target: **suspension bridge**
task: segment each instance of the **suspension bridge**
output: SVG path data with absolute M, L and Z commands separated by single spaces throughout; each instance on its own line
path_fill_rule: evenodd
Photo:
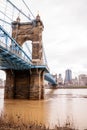
M 44 28 L 43 22 L 41 20 L 39 15 L 38 15 L 35 17 L 30 9 L 28 5 L 25 0 L 20 0 L 20 4 L 21 2 L 26 8 L 29 13 L 29 16 L 27 16 L 25 12 L 24 12 L 13 2 L 9 0 L 3 0 L 1 1 L 0 16 L 1 14 L 0 21 L 0 69 L 5 71 L 6 73 L 6 79 L 5 94 L 5 98 L 20 98 L 35 99 L 39 99 L 44 98 L 44 79 L 48 81 L 53 85 L 56 85 L 56 81 L 55 79 L 50 73 L 43 45 L 42 38 L 42 32 Z M 30 49 L 30 47 L 27 42 L 29 40 L 30 40 L 32 45 L 32 49 Z M 23 49 L 23 44 L 25 43 L 26 50 Z M 21 22 L 20 15 L 23 20 L 26 20 L 22 22 Z M 16 14 L 19 14 L 17 17 Z M 15 17 L 15 21 L 14 19 Z

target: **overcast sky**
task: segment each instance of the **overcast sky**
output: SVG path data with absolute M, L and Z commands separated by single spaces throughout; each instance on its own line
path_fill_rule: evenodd
M 39 15 L 40 15 L 44 25 L 43 38 L 43 42 L 48 63 L 50 70 L 50 72 L 55 74 L 55 73 L 59 74 L 60 72 L 63 76 L 64 77 L 66 68 L 67 69 L 71 69 L 72 71 L 73 76 L 77 76 L 77 75 L 82 73 L 87 74 L 87 0 L 25 0 L 31 10 L 35 16 L 36 16 L 39 11 Z M 20 0 L 13 0 L 19 7 L 22 11 L 25 10 L 25 7 L 21 5 Z M 25 13 L 29 14 L 28 12 Z
M 31 7 L 35 14 L 39 9 L 39 14 L 40 14 L 44 24 L 43 41 L 45 49 L 48 62 L 50 69 L 51 72 L 54 73 L 60 73 L 63 75 L 65 74 L 65 70 L 67 69 L 71 69 L 73 74 L 73 76 L 83 73 L 87 74 L 87 0 L 38 0 L 32 0 Z
M 48 62 L 48 64 L 52 73 L 60 73 L 63 75 L 65 74 L 65 70 L 67 69 L 71 69 L 72 71 L 73 76 L 77 76 L 79 74 L 83 73 L 87 74 L 87 0 L 38 0 L 32 0 L 32 3 L 30 3 L 30 6 L 34 14 L 36 15 L 38 11 L 44 24 L 43 41 Z

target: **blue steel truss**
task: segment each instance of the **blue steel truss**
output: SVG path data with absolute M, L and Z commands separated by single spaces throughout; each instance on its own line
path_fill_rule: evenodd
M 37 68 L 41 69 L 39 68 L 43 69 L 47 72 L 49 73 L 46 73 L 45 75 L 45 79 L 53 84 L 56 84 L 56 82 L 52 75 L 49 72 L 49 68 L 48 68 L 47 64 L 43 65 L 35 65 L 32 63 L 32 59 L 28 56 L 18 44 L 8 33 L 8 32 L 4 30 L 2 26 L 0 26 L 0 69 L 12 69 L 17 70 L 30 69 Z
M 45 75 L 45 79 L 51 83 L 53 85 L 57 85 L 56 79 L 49 73 L 46 73 Z

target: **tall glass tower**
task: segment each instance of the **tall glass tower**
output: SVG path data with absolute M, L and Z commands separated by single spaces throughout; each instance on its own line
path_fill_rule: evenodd
M 68 68 L 65 72 L 65 84 L 66 82 L 69 83 L 72 81 L 72 71 L 69 69 Z

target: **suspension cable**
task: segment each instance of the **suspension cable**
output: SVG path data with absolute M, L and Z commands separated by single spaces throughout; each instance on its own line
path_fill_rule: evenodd
M 12 15 L 12 19 L 13 21 L 14 13 L 14 8 L 13 6 Z
M 5 16 L 10 20 L 12 21 L 12 19 L 3 12 L 0 10 L 0 14 L 1 13 Z
M 29 11 L 35 20 L 35 17 L 32 12 L 29 8 L 25 1 L 23 0 L 22 1 Z
M 43 57 L 45 61 L 46 64 L 48 65 L 46 56 L 45 51 L 43 44 L 42 43 L 43 55 L 45 57 Z
M 10 25 L 12 24 L 4 20 L 0 19 L 0 21 L 4 22 L 9 25 Z
M 8 11 L 9 16 L 11 16 L 12 12 L 11 8 L 8 6 L 7 5 L 7 9 L 6 14 Z M 6 7 L 5 8 L 5 3 L 1 3 L 0 4 L 0 10 L 3 10 L 4 11 Z M 1 5 L 3 4 L 3 6 Z M 8 0 L 6 0 L 6 1 L 7 1 Z
M 5 5 L 4 15 L 4 19 L 5 21 L 6 14 L 7 6 L 7 2 Z
M 15 8 L 23 15 L 29 20 L 31 20 L 29 17 L 18 8 L 9 0 L 6 0 Z

